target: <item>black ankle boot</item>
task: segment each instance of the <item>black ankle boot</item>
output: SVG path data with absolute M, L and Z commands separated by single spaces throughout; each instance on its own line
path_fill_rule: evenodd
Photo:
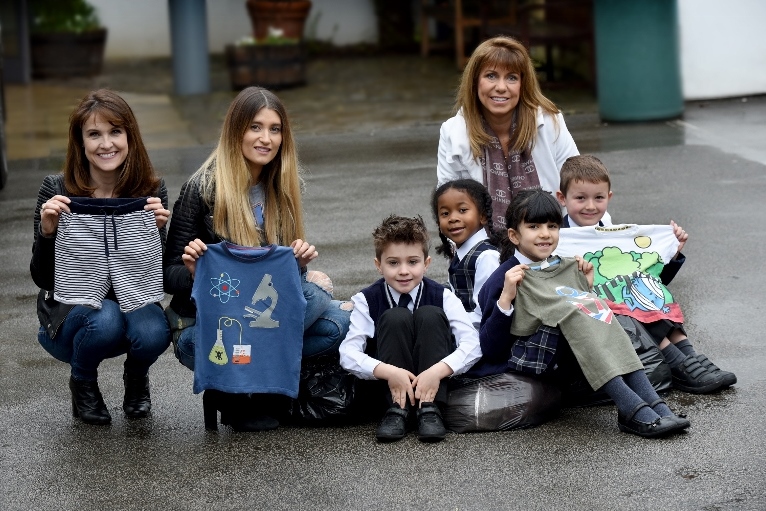
M 151 409 L 151 404 L 148 375 L 140 375 L 142 376 L 131 375 L 126 371 L 123 375 L 125 390 L 123 405 L 123 409 L 127 417 L 132 418 L 141 418 L 146 417 Z
M 212 389 L 206 389 L 203 394 L 203 409 L 205 428 L 210 431 L 216 431 L 218 428 L 218 413 L 220 410 L 221 424 L 225 425 L 229 425 L 231 421 L 232 406 L 231 405 L 231 397 L 235 395 Z
M 72 395 L 72 412 L 74 417 L 79 418 L 85 423 L 97 425 L 108 425 L 111 421 L 111 417 L 101 395 L 97 381 L 81 381 L 70 377 L 69 385 Z

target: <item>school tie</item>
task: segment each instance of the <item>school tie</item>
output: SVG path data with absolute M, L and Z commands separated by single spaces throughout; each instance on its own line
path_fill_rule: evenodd
M 411 300 L 411 296 L 407 293 L 403 293 L 400 297 L 398 302 L 397 307 L 401 307 L 408 308 L 408 306 Z

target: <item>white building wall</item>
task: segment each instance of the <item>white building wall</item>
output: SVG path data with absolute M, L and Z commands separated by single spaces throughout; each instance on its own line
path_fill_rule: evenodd
M 684 98 L 688 100 L 717 98 L 766 93 L 766 1 L 762 0 L 678 0 L 680 31 L 681 72 Z
M 169 9 L 167 0 L 133 0 L 127 1 L 105 0 L 89 0 L 96 9 L 102 23 L 109 30 L 105 58 L 166 57 L 170 55 Z M 362 42 L 376 43 L 378 35 L 373 0 L 313 0 L 312 7 L 306 27 L 306 36 L 338 45 L 348 45 Z M 252 27 L 244 0 L 207 0 L 208 40 L 211 53 L 222 53 L 225 45 L 251 33 Z

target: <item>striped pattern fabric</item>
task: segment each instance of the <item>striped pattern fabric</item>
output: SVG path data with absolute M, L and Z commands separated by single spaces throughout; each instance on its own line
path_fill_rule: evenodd
M 162 275 L 162 243 L 153 212 L 141 210 L 123 214 L 99 214 L 61 213 L 55 244 L 54 298 L 62 304 L 85 305 L 98 309 L 112 286 L 122 312 L 130 312 L 150 303 L 159 302 L 164 298 Z

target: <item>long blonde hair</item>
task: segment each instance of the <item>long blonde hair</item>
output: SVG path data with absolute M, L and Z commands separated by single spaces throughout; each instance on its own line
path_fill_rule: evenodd
M 230 105 L 224 120 L 218 145 L 196 173 L 199 177 L 202 196 L 210 204 L 214 203 L 213 226 L 216 233 L 222 238 L 244 246 L 258 246 L 263 242 L 287 245 L 296 239 L 304 238 L 304 231 L 301 202 L 301 182 L 296 148 L 284 105 L 271 91 L 258 87 L 248 87 L 240 92 Z M 265 107 L 279 114 L 282 125 L 282 142 L 273 160 L 263 167 L 260 179 L 265 191 L 264 234 L 256 225 L 249 193 L 252 182 L 247 162 L 242 152 L 243 137 L 258 112 Z
M 533 64 L 525 47 L 513 38 L 505 36 L 498 36 L 481 43 L 472 54 L 463 72 L 460 85 L 456 97 L 455 112 L 462 110 L 466 125 L 473 156 L 478 159 L 483 153 L 483 147 L 490 143 L 491 138 L 485 131 L 482 124 L 482 106 L 478 97 L 478 83 L 481 71 L 490 66 L 519 74 L 521 81 L 519 102 L 516 108 L 517 116 L 517 128 L 511 135 L 510 148 L 518 152 L 533 147 L 536 139 L 537 127 L 536 115 L 538 107 L 555 116 L 559 111 L 555 104 L 544 96 L 540 88 Z

